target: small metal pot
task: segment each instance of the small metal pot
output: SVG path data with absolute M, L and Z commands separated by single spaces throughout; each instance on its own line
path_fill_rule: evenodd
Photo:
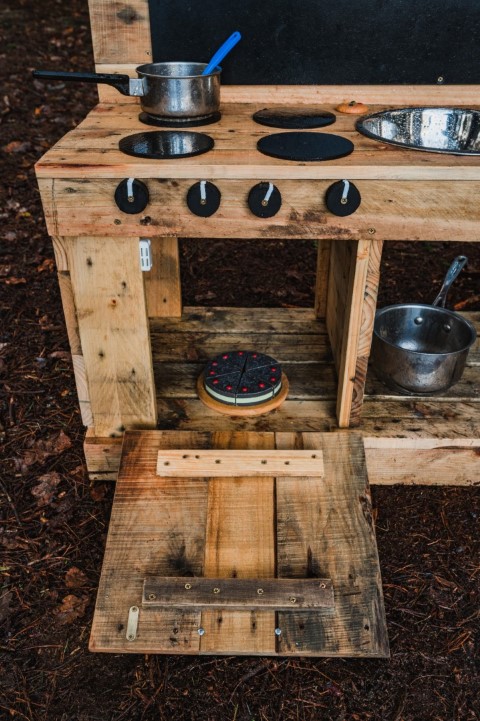
M 217 66 L 213 72 L 207 75 L 202 75 L 207 63 L 181 62 L 163 62 L 142 65 L 136 68 L 138 78 L 132 78 L 124 74 L 42 71 L 33 71 L 33 76 L 39 79 L 48 80 L 76 81 L 111 85 L 124 95 L 141 97 L 141 110 L 155 117 L 176 120 L 188 119 L 201 120 L 207 118 L 218 111 L 220 106 L 220 82 L 221 68 Z
M 457 314 L 444 308 L 447 293 L 451 285 L 467 261 L 466 256 L 458 256 L 449 268 L 440 292 L 432 305 L 420 304 L 402 304 L 386 307 L 378 311 L 375 318 L 371 357 L 376 374 L 391 388 L 403 394 L 422 395 L 445 391 L 461 378 L 469 351 L 476 338 L 476 331 L 471 323 Z

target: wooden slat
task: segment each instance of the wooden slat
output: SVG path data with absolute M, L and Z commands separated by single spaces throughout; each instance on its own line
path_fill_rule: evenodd
M 446 484 L 467 486 L 480 485 L 480 439 L 452 438 L 443 439 L 427 438 L 385 438 L 365 437 L 364 442 L 368 471 L 375 484 L 390 485 L 400 483 L 410 485 L 414 484 L 431 485 Z
M 113 2 L 109 0 L 89 0 L 89 8 L 95 61 L 97 65 L 104 63 L 134 63 L 135 67 L 141 63 L 152 62 L 148 0 L 133 0 Z M 120 98 L 124 97 L 117 92 Z
M 363 305 L 371 245 L 371 241 L 362 240 L 357 242 L 350 242 L 351 248 L 348 255 L 349 264 L 346 279 L 346 287 L 339 289 L 340 296 L 344 302 L 343 326 L 335 331 L 335 337 L 337 345 L 336 356 L 338 360 L 338 379 L 337 416 L 339 427 L 349 427 L 352 402 L 356 381 L 355 374 L 359 341 L 361 333 Z M 331 257 L 331 266 L 341 256 L 337 253 Z M 343 248 L 347 244 L 341 244 Z M 335 277 L 333 272 L 331 278 Z
M 153 237 L 151 241 L 152 259 L 152 270 L 144 273 L 148 315 L 152 317 L 171 317 L 180 318 L 182 314 L 182 305 L 179 258 L 178 241 L 176 237 Z
M 144 584 L 142 603 L 144 607 L 162 607 L 191 608 L 208 610 L 212 608 L 231 610 L 255 611 L 264 609 L 275 610 L 330 608 L 334 606 L 333 588 L 331 579 L 290 579 L 194 578 L 190 579 L 171 577 L 154 577 L 145 579 Z
M 83 237 L 69 240 L 69 259 L 82 348 L 89 385 L 89 393 L 96 435 L 120 434 L 126 427 L 151 427 L 156 425 L 155 395 L 143 281 L 139 263 L 138 239 L 132 238 L 116 239 L 110 243 L 105 238 L 100 245 L 95 238 Z
M 349 427 L 359 426 L 362 407 L 374 325 L 380 276 L 380 269 L 383 241 L 370 241 L 367 270 L 361 303 L 362 303 L 361 320 L 357 343 L 352 350 L 355 359 L 354 377 L 348 423 Z M 339 421 L 339 425 L 344 426 L 348 425 L 343 423 Z
M 126 177 L 152 178 L 169 180 L 161 186 L 152 184 L 153 198 L 147 213 L 157 235 L 189 235 L 185 232 L 179 233 L 178 221 L 154 210 L 159 208 L 155 197 L 173 196 L 176 200 L 175 210 L 184 209 L 180 217 L 186 230 L 190 218 L 190 235 L 196 238 L 195 225 L 203 233 L 215 227 L 228 237 L 227 226 L 238 237 L 249 226 L 262 229 L 262 236 L 271 228 L 273 238 L 290 214 L 290 203 L 294 201 L 286 238 L 295 231 L 299 237 L 326 238 L 317 229 L 322 224 L 331 230 L 331 238 L 352 237 L 352 228 L 358 233 L 357 238 L 366 237 L 368 220 L 376 230 L 379 238 L 439 239 L 442 230 L 446 240 L 459 239 L 458 234 L 478 240 L 478 207 L 468 190 L 456 193 L 454 203 L 450 192 L 444 193 L 437 187 L 433 198 L 429 181 L 459 181 L 461 186 L 465 182 L 480 181 L 480 158 L 446 155 L 390 147 L 360 135 L 354 128 L 355 117 L 337 115 L 337 124 L 319 132 L 340 133 L 354 142 L 355 150 L 351 155 L 328 163 L 320 162 L 302 163 L 267 157 L 255 149 L 257 140 L 271 131 L 255 124 L 251 117 L 259 105 L 251 103 L 242 105 L 224 105 L 222 120 L 208 129 L 216 145 L 212 152 L 181 160 L 163 160 L 160 166 L 147 160 L 125 156 L 118 148 L 119 139 L 137 130 L 139 105 L 119 104 L 98 106 L 79 127 L 64 137 L 36 165 L 37 176 L 48 179 L 120 179 Z M 253 179 L 261 180 L 266 177 L 281 182 L 284 203 L 278 215 L 265 222 L 251 217 L 236 193 L 230 183 L 223 185 L 223 180 L 243 181 L 244 194 Z M 191 181 L 200 177 L 222 183 L 222 209 L 210 219 L 199 219 L 186 212 L 184 204 L 184 184 L 175 188 L 172 181 Z M 345 178 L 361 183 L 362 205 L 352 217 L 340 218 L 324 212 L 323 193 L 319 195 L 314 181 L 322 181 L 324 190 L 328 181 Z M 118 219 L 129 227 L 141 220 L 136 215 Z M 416 182 L 417 192 L 407 196 L 407 188 L 401 185 Z M 376 192 L 363 187 L 363 181 L 378 182 Z M 289 190 L 291 182 L 299 179 L 303 181 L 293 192 Z M 113 197 L 104 190 L 99 198 L 100 202 Z M 224 207 L 237 214 L 230 219 L 223 211 Z M 322 110 L 334 110 L 334 106 L 322 102 Z M 392 237 L 389 232 L 410 229 Z M 372 107 L 372 112 L 384 109 L 383 105 Z M 236 227 L 241 217 L 245 229 Z M 159 226 L 159 216 L 163 215 L 163 224 Z M 430 211 L 427 219 L 422 209 Z
M 329 611 L 310 613 L 281 612 L 278 616 L 278 624 L 282 632 L 279 638 L 279 653 L 284 654 L 358 656 L 375 656 L 384 657 L 389 655 L 379 564 L 372 518 L 370 495 L 361 436 L 353 432 L 334 434 L 310 434 L 276 433 L 277 448 L 296 448 L 323 449 L 326 474 L 324 482 L 311 478 L 301 479 L 277 478 L 277 564 L 279 577 L 332 577 L 335 591 L 335 608 Z
M 229 478 L 217 478 L 209 481 L 207 523 L 205 547 L 204 576 L 222 578 L 234 577 L 243 578 L 273 578 L 275 573 L 274 518 L 274 479 L 238 478 L 234 482 Z M 202 623 L 205 633 L 201 638 L 201 651 L 207 653 L 266 654 L 275 652 L 275 613 L 271 611 L 203 611 Z M 274 436 L 270 433 L 244 434 L 214 433 L 213 444 L 215 448 L 268 450 L 274 448 Z
M 305 450 L 301 451 L 257 450 L 229 450 L 211 449 L 194 452 L 186 448 L 159 452 L 157 463 L 157 475 L 164 477 L 246 477 L 269 477 L 287 473 L 293 477 L 309 475 L 322 478 L 324 474 L 323 457 L 322 451 Z
M 290 361 L 308 361 L 327 362 L 331 360 L 331 351 L 327 335 L 295 334 L 295 343 L 292 343 L 292 333 L 251 333 L 239 334 L 200 332 L 191 333 L 166 334 L 162 333 L 162 325 L 160 321 L 154 320 L 150 324 L 153 358 L 154 362 L 193 361 L 200 361 L 205 362 L 214 356 L 226 351 L 245 350 L 253 348 L 258 352 L 267 354 L 275 358 L 278 362 L 283 363 Z
M 207 480 L 182 480 L 180 496 L 178 482 L 174 479 L 159 479 L 155 472 L 158 451 L 162 448 L 172 448 L 179 444 L 199 449 L 210 444 L 209 434 L 167 433 L 142 431 L 126 433 L 120 470 L 109 528 L 90 641 L 90 650 L 97 651 L 150 653 L 173 652 L 198 653 L 200 614 L 194 611 L 149 609 L 140 611 L 137 639 L 133 643 L 126 640 L 125 633 L 128 610 L 132 605 L 141 606 L 144 577 L 158 574 L 169 576 L 202 576 L 204 563 L 204 540 L 207 509 Z
M 223 430 L 233 431 L 237 430 L 260 431 L 266 428 L 270 431 L 281 431 L 287 428 L 309 431 L 329 431 L 338 427 L 335 416 L 335 400 L 310 401 L 306 400 L 287 400 L 271 414 L 240 418 L 233 416 L 222 415 L 217 412 L 206 407 L 200 400 L 188 399 L 158 399 L 158 426 L 163 429 L 196 430 L 218 431 Z
M 153 327 L 159 332 L 188 333 L 205 332 L 228 333 L 234 335 L 254 334 L 259 333 L 281 334 L 292 333 L 303 335 L 327 335 L 325 322 L 316 318 L 313 309 L 307 308 L 247 308 L 225 307 L 208 307 L 186 306 L 183 310 L 181 322 L 176 319 L 163 318 L 159 323 L 154 322 Z
M 385 104 L 409 106 L 422 106 L 426 104 L 441 105 L 457 104 L 471 106 L 473 89 L 471 85 L 435 85 L 266 85 L 253 85 L 223 85 L 221 92 L 222 103 L 257 103 L 268 104 L 319 105 L 330 104 L 335 105 L 353 100 L 374 105 L 381 105 Z M 97 65 L 97 72 L 114 72 L 127 73 L 132 77 L 136 77 L 135 69 L 139 63 L 135 60 L 131 62 L 119 62 Z M 118 102 L 118 92 L 106 85 L 105 90 L 111 91 L 102 96 L 106 102 Z M 119 102 L 128 102 L 128 98 L 123 97 Z M 138 102 L 134 97 L 129 102 Z
M 480 211 L 474 200 L 480 189 L 480 179 L 434 180 L 409 178 L 378 180 L 375 175 L 385 170 L 364 164 L 371 175 L 355 181 L 362 195 L 362 204 L 355 214 L 342 219 L 326 209 L 325 194 L 332 181 L 330 177 L 323 178 L 324 166 L 318 168 L 318 178 L 312 177 L 310 167 L 300 166 L 293 172 L 277 179 L 276 183 L 284 199 L 281 210 L 272 218 L 262 220 L 251 213 L 245 200 L 252 185 L 252 173 L 248 166 L 257 137 L 253 128 L 249 136 L 245 133 L 244 147 L 227 151 L 233 135 L 226 133 L 223 156 L 230 152 L 236 161 L 229 170 L 230 177 L 222 177 L 222 169 L 228 157 L 217 158 L 219 166 L 211 170 L 201 167 L 192 170 L 188 176 L 159 183 L 157 177 L 150 179 L 151 166 L 129 167 L 136 160 L 132 157 L 118 166 L 120 153 L 115 149 L 121 135 L 112 138 L 113 131 L 105 131 L 105 137 L 98 137 L 94 131 L 84 132 L 77 142 L 87 146 L 98 145 L 97 151 L 91 148 L 86 157 L 98 152 L 99 163 L 111 157 L 117 172 L 105 167 L 96 167 L 96 182 L 86 182 L 78 173 L 78 163 L 84 156 L 76 157 L 74 148 L 57 149 L 60 155 L 76 162 L 76 175 L 71 177 L 69 165 L 63 161 L 65 178 L 41 179 L 41 189 L 47 223 L 50 234 L 125 235 L 148 236 L 153 233 L 158 236 L 250 238 L 323 239 L 342 240 L 367 238 L 373 229 L 375 238 L 390 240 L 479 240 Z M 209 218 L 200 219 L 188 210 L 184 200 L 189 188 L 195 181 L 194 172 L 215 182 L 223 195 L 219 211 Z M 128 215 L 119 210 L 114 201 L 114 193 L 120 179 L 120 175 L 142 177 L 150 190 L 150 204 L 144 213 Z M 261 167 L 260 177 L 277 175 L 277 168 Z M 341 167 L 341 175 L 351 177 L 354 169 Z M 320 270 L 326 269 L 326 260 L 319 256 Z M 246 178 L 235 178 L 238 173 L 245 174 Z M 102 145 L 107 145 L 107 150 L 101 153 Z

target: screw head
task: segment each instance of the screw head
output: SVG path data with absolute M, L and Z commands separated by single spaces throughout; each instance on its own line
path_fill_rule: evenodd
M 148 599 L 153 601 L 154 600 L 157 598 L 155 593 L 151 593 L 148 595 Z
M 220 588 L 216 587 L 213 589 L 213 593 L 215 594 L 219 594 L 220 592 Z
M 257 594 L 259 595 L 263 595 L 264 594 L 264 590 L 262 588 L 258 588 L 257 590 Z
M 276 636 L 280 636 L 282 634 L 282 630 L 281 629 L 277 627 L 274 632 Z
M 205 633 L 205 629 L 201 627 L 199 627 L 198 630 L 198 634 L 199 636 L 203 636 Z
M 296 597 L 290 597 L 289 600 L 292 604 L 296 603 L 297 600 Z
M 368 233 L 372 235 L 376 233 L 376 232 L 375 228 L 369 228 L 368 231 Z
M 184 587 L 186 590 L 190 590 L 192 587 L 190 583 L 185 583 L 185 586 Z

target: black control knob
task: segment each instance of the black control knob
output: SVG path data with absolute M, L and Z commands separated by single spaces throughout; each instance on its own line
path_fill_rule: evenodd
M 360 205 L 361 201 L 361 196 L 357 187 L 351 182 L 347 180 L 342 180 L 333 184 L 327 189 L 325 198 L 327 207 L 332 214 L 343 217 L 350 215 L 356 211 Z
M 117 187 L 114 195 L 115 203 L 122 212 L 129 214 L 135 214 L 140 213 L 145 209 L 149 202 L 149 192 L 147 186 L 142 182 L 133 178 L 129 178 L 121 181 Z
M 220 190 L 212 183 L 208 181 L 199 181 L 190 187 L 187 194 L 187 205 L 191 212 L 200 217 L 209 217 L 217 211 L 220 205 L 221 197 Z
M 248 205 L 252 213 L 258 217 L 263 218 L 268 218 L 277 214 L 280 209 L 282 202 L 281 194 L 276 186 L 269 182 L 262 182 L 251 188 L 248 197 Z

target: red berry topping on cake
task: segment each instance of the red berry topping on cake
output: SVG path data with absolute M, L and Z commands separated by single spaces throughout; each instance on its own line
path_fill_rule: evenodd
M 242 392 L 248 392 L 248 387 L 242 387 Z
M 219 382 L 219 380 L 218 379 L 214 379 L 213 382 L 213 384 L 218 384 Z
M 271 367 L 271 372 L 276 372 L 277 368 L 276 370 L 276 367 Z
M 228 354 L 225 354 L 221 357 L 225 360 L 228 359 L 229 355 L 228 357 Z
M 265 388 L 265 383 L 261 382 L 260 381 L 259 386 L 261 389 Z
M 214 367 L 218 365 L 217 361 L 213 361 L 212 363 L 212 367 L 213 365 Z
M 210 372 L 209 370 L 209 375 L 212 376 L 213 376 L 217 373 L 213 370 L 211 370 Z
M 227 391 L 231 391 L 232 390 L 232 386 L 231 385 L 227 385 L 226 388 Z
M 272 383 L 276 382 L 276 378 L 275 377 L 271 377 L 270 380 L 271 384 Z

